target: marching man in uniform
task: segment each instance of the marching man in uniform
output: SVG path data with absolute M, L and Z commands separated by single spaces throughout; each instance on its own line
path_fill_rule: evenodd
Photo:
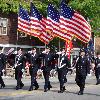
M 32 91 L 33 89 L 33 86 L 35 86 L 35 89 L 33 90 L 36 90 L 40 87 L 39 86 L 36 80 L 37 72 L 40 66 L 39 62 L 40 64 L 39 59 L 39 55 L 36 51 L 36 48 L 32 48 L 31 52 L 29 56 L 29 63 L 30 65 L 29 70 L 31 77 L 31 85 L 29 89 L 29 91 Z
M 79 90 L 78 95 L 83 95 L 84 90 L 85 86 L 85 82 L 87 74 L 90 74 L 90 62 L 88 58 L 86 57 L 84 49 L 82 49 L 81 51 L 80 49 L 80 54 L 76 61 L 75 68 L 76 66 L 76 79 L 75 80 L 77 84 L 80 88 L 80 92 Z
M 52 67 L 53 55 L 54 54 L 50 53 L 50 48 L 48 46 L 45 50 L 45 51 L 42 52 L 41 56 L 43 57 L 44 63 L 42 70 L 43 68 L 43 75 L 45 80 L 44 91 L 44 92 L 48 92 L 46 91 L 51 89 L 49 88 L 53 88 L 52 87 L 49 80 L 50 74 L 51 69 L 52 71 Z
M 69 66 L 70 68 L 70 63 L 68 57 L 67 57 L 65 48 L 63 48 L 62 51 L 57 53 L 59 57 L 58 59 L 59 59 L 58 63 L 59 61 L 58 68 L 58 77 L 60 84 L 60 91 L 58 91 L 58 93 L 62 93 L 66 90 L 64 85 L 67 71 L 68 71 Z M 60 54 L 60 55 L 59 56 L 59 54 Z
M 98 52 L 97 55 L 97 57 L 95 61 L 95 74 L 97 81 L 96 85 L 100 84 L 100 52 Z
M 16 90 L 21 89 L 22 89 L 22 88 L 24 85 L 21 80 L 24 69 L 24 55 L 22 53 L 22 49 L 20 48 L 18 48 L 18 53 L 15 58 L 15 78 L 17 81 L 17 83 Z
M 4 82 L 2 78 L 3 70 L 4 72 L 6 62 L 6 58 L 4 54 L 1 52 L 0 55 L 0 80 L 1 88 L 4 88 L 5 86 Z

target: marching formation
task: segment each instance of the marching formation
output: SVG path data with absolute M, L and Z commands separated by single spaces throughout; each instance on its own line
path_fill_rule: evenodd
M 66 76 L 68 72 L 68 69 L 72 68 L 72 67 L 76 69 L 76 76 L 75 80 L 77 85 L 78 85 L 80 89 L 78 93 L 78 95 L 83 95 L 85 86 L 86 75 L 90 75 L 90 68 L 91 62 L 93 62 L 95 63 L 95 67 L 93 69 L 95 72 L 95 74 L 97 81 L 96 85 L 100 84 L 100 54 L 98 51 L 97 56 L 98 57 L 93 57 L 91 61 L 90 60 L 90 59 L 86 54 L 84 50 L 85 49 L 81 49 L 78 57 L 76 57 L 74 63 L 71 65 L 70 61 L 67 56 L 66 51 L 66 49 L 64 48 L 59 52 L 51 52 L 49 47 L 48 46 L 45 50 L 39 53 L 37 52 L 37 48 L 32 48 L 30 52 L 26 53 L 24 53 L 22 48 L 18 48 L 17 51 L 17 55 L 16 53 L 14 62 L 13 67 L 15 70 L 15 78 L 17 82 L 16 83 L 16 90 L 22 89 L 24 85 L 21 80 L 22 78 L 23 73 L 26 67 L 26 62 L 28 62 L 28 65 L 31 78 L 31 83 L 29 89 L 29 91 L 36 90 L 40 87 L 39 86 L 37 80 L 37 71 L 41 69 L 42 70 L 45 82 L 44 87 L 44 92 L 46 92 L 52 88 L 52 86 L 49 79 L 50 75 L 50 71 L 53 69 L 57 69 L 59 84 L 60 82 L 60 91 L 59 89 L 58 93 L 63 93 L 66 89 L 64 84 L 67 82 Z M 0 55 L 0 80 L 1 88 L 4 88 L 6 86 L 2 78 L 2 74 L 6 67 L 5 67 L 8 60 L 7 55 L 6 55 L 1 52 Z

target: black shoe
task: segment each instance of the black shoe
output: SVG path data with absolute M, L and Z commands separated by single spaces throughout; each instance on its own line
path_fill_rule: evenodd
M 20 89 L 17 85 L 16 88 L 16 90 L 19 90 Z
M 98 81 L 96 84 L 96 85 L 100 84 Z
M 98 85 L 98 83 L 95 84 Z
M 64 85 L 63 90 L 64 92 L 66 89 Z
M 20 89 L 22 89 L 24 85 L 22 82 L 20 85 Z
M 49 87 L 48 85 L 48 89 L 49 91 L 51 87 L 52 88 L 51 84 Z
M 39 86 L 36 86 L 34 90 L 38 90 Z
M 61 90 L 59 91 L 57 92 L 59 93 L 63 93 L 65 91 Z
M 47 92 L 47 89 L 44 89 L 44 92 Z
M 52 88 L 51 84 L 49 87 Z
M 79 91 L 78 94 L 79 95 L 83 95 L 83 91 Z
M 33 86 L 30 86 L 29 91 L 32 91 L 33 90 Z
M 1 84 L 1 88 L 4 88 L 5 86 L 5 84 Z

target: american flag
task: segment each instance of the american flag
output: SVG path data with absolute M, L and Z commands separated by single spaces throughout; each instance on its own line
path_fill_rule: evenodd
M 27 11 L 20 5 L 19 7 L 18 20 L 18 30 L 25 33 L 30 34 L 30 16 L 29 16 Z
M 47 44 L 51 41 L 50 40 L 54 39 L 53 38 L 53 36 L 51 36 L 51 35 L 47 33 L 45 29 L 46 29 L 46 17 L 45 19 L 42 15 L 33 4 L 32 2 L 31 4 L 31 23 L 30 21 L 31 25 L 31 31 L 32 35 L 37 37 L 43 42 Z
M 65 3 L 61 3 L 60 14 L 60 27 L 62 31 L 67 32 L 67 31 L 71 33 L 75 36 L 82 41 L 86 43 L 89 42 L 91 35 L 91 28 L 87 21 L 86 21 L 84 17 L 77 12 L 72 9 L 73 8 L 68 7 Z
M 48 44 L 54 37 L 50 34 L 47 32 L 46 31 L 46 21 L 47 19 L 43 17 L 41 21 L 39 22 L 41 22 L 41 26 L 42 32 L 39 37 L 40 40 L 46 44 Z
M 54 4 L 49 4 L 47 10 L 47 17 L 46 30 L 50 33 L 55 35 L 65 40 L 71 40 L 73 36 L 73 34 L 72 36 L 69 32 L 63 33 L 65 32 L 61 31 L 59 25 L 60 25 L 59 21 L 60 17 L 60 15 L 58 11 L 53 5 Z
M 34 37 L 39 37 L 41 31 L 40 22 L 41 18 L 42 20 L 42 16 L 32 2 L 31 3 L 31 7 L 30 16 L 31 22 L 30 20 L 31 28 L 31 35 L 36 36 Z

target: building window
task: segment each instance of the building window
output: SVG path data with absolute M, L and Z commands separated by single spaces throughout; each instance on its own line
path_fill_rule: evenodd
M 7 35 L 7 31 L 8 19 L 6 18 L 0 18 L 0 35 Z

